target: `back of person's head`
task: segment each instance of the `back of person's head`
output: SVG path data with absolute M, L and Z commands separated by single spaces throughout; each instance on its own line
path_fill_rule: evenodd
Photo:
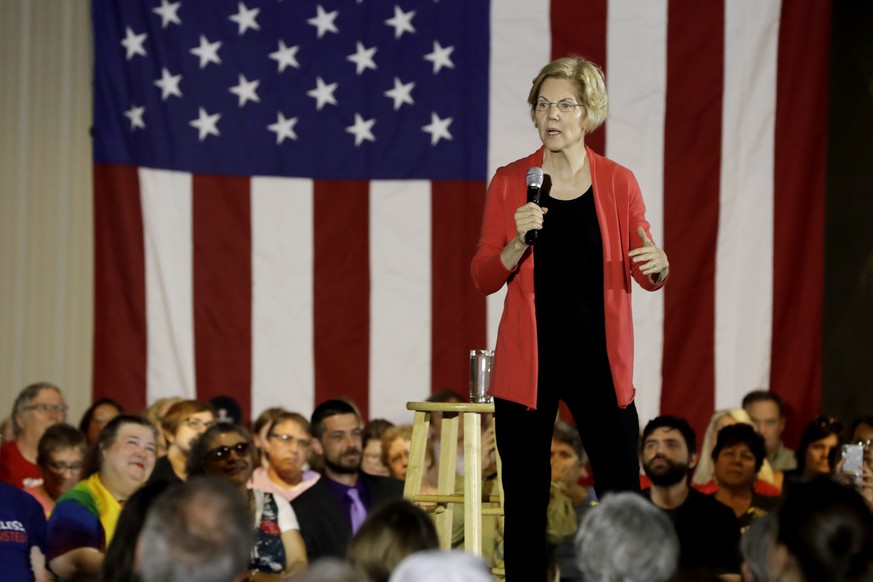
M 385 503 L 370 513 L 350 542 L 347 553 L 347 557 L 350 563 L 368 576 L 372 582 L 387 582 L 393 570 L 405 557 L 416 552 L 438 548 L 439 544 L 436 530 L 432 520 L 425 511 L 405 500 L 400 499 Z
M 297 574 L 292 577 L 293 582 L 370 582 L 367 578 L 347 562 L 338 558 L 329 557 L 319 559 L 312 563 L 303 571 Z
M 676 570 L 679 556 L 679 542 L 672 524 L 665 513 L 637 493 L 624 492 L 607 494 L 600 504 L 588 510 L 580 525 L 575 539 L 576 561 L 587 582 L 657 582 L 669 580 Z
M 748 529 L 740 539 L 740 549 L 743 559 L 742 570 L 744 578 L 747 582 L 769 582 L 768 550 L 775 532 L 776 518 L 775 513 L 769 513 L 752 522 Z
M 118 519 L 112 539 L 106 550 L 100 576 L 100 582 L 126 582 L 135 579 L 134 565 L 135 551 L 142 528 L 149 511 L 159 497 L 171 486 L 171 482 L 164 480 L 158 480 L 148 483 L 136 491 L 126 501 Z
M 685 418 L 667 415 L 662 415 L 651 420 L 644 428 L 640 442 L 640 450 L 641 452 L 646 440 L 654 431 L 661 428 L 669 430 L 676 430 L 680 432 L 686 444 L 688 450 L 689 456 L 695 454 L 697 449 L 696 444 L 696 433 Z
M 721 451 L 726 448 L 730 448 L 742 444 L 746 445 L 755 458 L 755 472 L 759 471 L 766 457 L 766 451 L 764 439 L 752 426 L 741 423 L 727 426 L 718 431 L 715 444 L 711 454 L 711 460 L 716 461 Z
M 482 558 L 458 551 L 429 550 L 412 554 L 403 560 L 394 571 L 389 580 L 391 582 L 493 582 L 494 578 Z
M 249 562 L 253 538 L 252 520 L 244 499 L 237 490 L 224 480 L 210 477 L 196 477 L 182 484 L 173 485 L 155 502 L 146 519 L 140 538 L 141 559 L 140 572 L 142 582 L 232 582 Z
M 786 489 L 782 504 L 777 514 L 775 561 L 782 568 L 796 567 L 807 581 L 826 580 L 836 582 L 865 581 L 873 580 L 873 515 L 862 496 L 856 491 L 825 476 L 817 476 L 804 482 L 797 483 Z M 791 555 L 786 557 L 785 550 Z
M 245 419 L 240 405 L 235 398 L 228 396 L 217 396 L 210 399 L 209 403 L 214 407 L 216 422 L 222 423 L 239 424 L 243 424 Z
M 330 399 L 319 404 L 314 410 L 311 416 L 311 422 L 312 434 L 315 438 L 320 440 L 324 433 L 325 429 L 324 419 L 334 416 L 345 414 L 353 414 L 359 417 L 359 411 L 349 401 L 342 399 Z

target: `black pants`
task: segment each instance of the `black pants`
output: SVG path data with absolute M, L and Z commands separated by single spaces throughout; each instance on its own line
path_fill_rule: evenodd
M 507 582 L 541 582 L 546 579 L 547 553 L 545 534 L 551 475 L 550 446 L 559 400 L 566 403 L 577 425 L 590 460 L 598 498 L 610 491 L 639 491 L 639 469 L 637 449 L 639 422 L 634 404 L 623 409 L 618 407 L 608 365 L 604 358 L 601 365 L 586 369 L 584 380 L 571 382 L 566 373 L 554 367 L 540 369 L 538 404 L 536 410 L 527 410 L 525 406 L 495 397 L 495 417 L 496 439 L 502 462 L 502 478 L 505 496 L 504 558 Z

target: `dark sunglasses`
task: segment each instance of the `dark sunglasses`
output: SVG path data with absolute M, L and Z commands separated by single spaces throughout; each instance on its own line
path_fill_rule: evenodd
M 250 445 L 246 442 L 241 442 L 232 446 L 223 446 L 215 448 L 209 451 L 206 456 L 207 460 L 213 461 L 219 461 L 229 456 L 232 450 L 234 452 L 239 456 L 245 456 L 249 454 L 250 450 Z

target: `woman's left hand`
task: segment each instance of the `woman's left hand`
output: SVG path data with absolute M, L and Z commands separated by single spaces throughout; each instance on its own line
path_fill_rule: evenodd
M 630 251 L 628 255 L 634 263 L 642 263 L 640 267 L 642 274 L 651 276 L 654 281 L 659 282 L 664 280 L 667 276 L 669 269 L 669 262 L 666 253 L 655 245 L 647 236 L 643 228 L 638 226 L 638 234 L 643 244 L 642 246 Z

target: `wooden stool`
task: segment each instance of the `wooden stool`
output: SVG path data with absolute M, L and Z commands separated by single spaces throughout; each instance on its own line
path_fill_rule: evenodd
M 435 513 L 435 522 L 441 548 L 450 549 L 452 539 L 452 523 L 454 504 L 464 503 L 464 529 L 465 551 L 475 555 L 482 555 L 482 514 L 503 516 L 503 490 L 500 475 L 500 460 L 498 455 L 497 495 L 493 495 L 483 501 L 499 503 L 499 507 L 483 509 L 481 446 L 481 415 L 494 413 L 494 404 L 419 402 L 408 402 L 407 409 L 415 412 L 407 473 L 404 490 L 404 498 L 416 504 L 433 504 L 425 508 Z M 433 412 L 442 412 L 438 485 L 436 495 L 427 495 L 420 492 L 430 428 L 430 419 Z M 458 432 L 458 413 L 464 416 L 464 494 L 455 494 L 455 482 Z

